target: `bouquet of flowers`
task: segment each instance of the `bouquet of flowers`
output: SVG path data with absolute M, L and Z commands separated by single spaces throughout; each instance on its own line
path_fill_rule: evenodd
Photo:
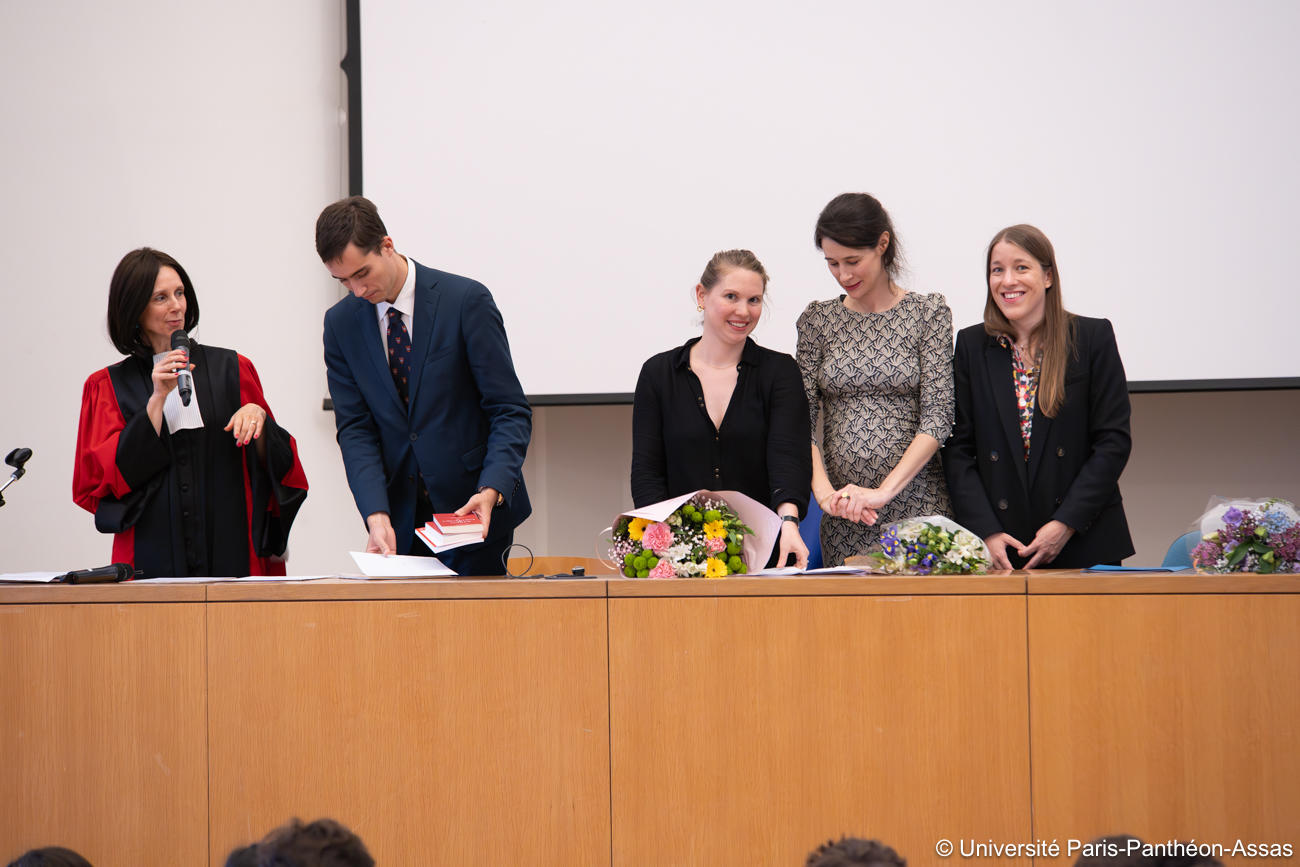
M 624 576 L 636 578 L 721 578 L 750 571 L 764 566 L 755 559 L 761 555 L 765 561 L 780 523 L 774 512 L 749 498 L 734 492 L 698 492 L 621 515 L 609 530 L 608 557 Z M 760 533 L 751 528 L 745 518 L 760 525 Z
M 882 534 L 879 541 L 879 550 L 869 552 L 867 556 L 872 562 L 873 570 L 893 574 L 968 574 L 985 572 L 991 560 L 982 539 L 944 516 L 926 516 L 906 520 L 889 526 Z
M 1279 499 L 1253 500 L 1214 498 L 1210 502 L 1211 507 L 1193 527 L 1201 533 L 1201 541 L 1192 549 L 1191 558 L 1197 571 L 1211 573 L 1253 573 L 1300 572 L 1300 518 L 1293 504 Z

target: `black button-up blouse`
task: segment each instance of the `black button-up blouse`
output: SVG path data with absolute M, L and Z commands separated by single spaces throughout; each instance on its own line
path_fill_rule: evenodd
M 775 509 L 785 501 L 796 504 L 801 519 L 807 512 L 811 486 L 810 415 L 799 369 L 791 355 L 766 349 L 747 338 L 739 366 L 738 379 L 720 427 L 715 429 L 706 409 L 701 383 L 690 367 L 690 350 L 698 337 L 675 349 L 652 357 L 643 365 L 634 397 L 631 493 L 638 508 L 697 490 L 735 490 Z

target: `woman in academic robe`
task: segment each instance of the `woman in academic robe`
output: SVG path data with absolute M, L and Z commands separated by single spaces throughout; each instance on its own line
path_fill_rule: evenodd
M 147 578 L 167 576 L 235 577 L 285 574 L 284 561 L 289 530 L 309 488 L 291 435 L 274 421 L 252 362 L 235 351 L 194 343 L 187 361 L 184 349 L 171 349 L 171 334 L 197 326 L 200 306 L 190 279 L 178 262 L 160 251 L 144 248 L 128 253 L 117 266 L 110 285 L 108 312 L 109 337 L 126 358 L 91 375 L 84 386 L 73 481 L 73 501 L 94 514 L 98 531 L 114 534 L 113 560 L 134 565 Z M 189 370 L 193 394 L 187 405 L 177 385 L 180 371 Z
M 986 257 L 987 294 L 984 322 L 959 331 L 954 358 L 956 421 L 943 455 L 947 481 L 957 521 L 986 541 L 994 569 L 1053 567 L 1074 569 L 1119 562 L 1134 553 L 1118 483 L 1131 451 L 1130 408 L 1126 377 L 1111 322 L 1068 313 L 1063 306 L 1060 271 L 1051 241 L 1034 226 L 1018 225 L 1000 231 L 989 244 Z
M 750 337 L 763 311 L 768 275 L 759 260 L 748 249 L 715 253 L 695 288 L 697 310 L 703 317 L 703 333 L 677 348 L 654 356 L 643 364 L 634 397 L 631 493 L 637 508 L 700 490 L 737 491 L 769 507 L 782 517 L 781 530 L 768 565 L 806 567 L 809 553 L 799 533 L 799 521 L 807 512 L 811 482 L 808 409 L 798 368 L 792 356 L 761 347 Z

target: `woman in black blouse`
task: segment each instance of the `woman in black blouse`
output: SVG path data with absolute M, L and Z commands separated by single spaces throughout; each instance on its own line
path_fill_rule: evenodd
M 811 488 L 810 421 L 800 373 L 792 356 L 762 348 L 748 337 L 760 320 L 768 275 L 750 250 L 720 251 L 711 259 L 695 289 L 698 309 L 703 315 L 703 334 L 676 349 L 658 354 L 643 364 L 634 400 L 631 490 L 637 508 L 700 490 L 735 490 L 773 508 L 784 519 L 773 563 L 784 566 L 792 553 L 801 569 L 807 566 L 808 551 L 799 534 L 799 522 L 806 512 Z

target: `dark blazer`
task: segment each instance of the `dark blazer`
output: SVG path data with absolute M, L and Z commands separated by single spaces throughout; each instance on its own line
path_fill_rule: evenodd
M 811 488 L 810 416 L 799 367 L 790 355 L 763 348 L 747 337 L 740 362 L 737 382 L 720 427 L 716 429 L 707 411 L 700 381 L 690 368 L 690 350 L 699 337 L 676 349 L 653 356 L 643 365 L 634 397 L 631 493 L 638 508 L 697 490 L 735 490 L 775 510 L 784 502 L 795 503 L 801 520 L 807 511 Z
M 1043 525 L 1057 519 L 1076 531 L 1051 565 L 1060 568 L 1081 568 L 1118 561 L 1134 553 L 1118 483 L 1131 451 L 1130 408 L 1126 378 L 1110 321 L 1075 316 L 1077 353 L 1067 366 L 1064 403 L 1054 419 L 1046 416 L 1035 406 L 1029 459 L 1025 462 L 1012 369 L 1012 351 L 987 334 L 982 323 L 959 331 L 954 358 L 956 416 L 953 431 L 943 450 L 945 472 L 957 522 L 984 538 L 1003 531 L 1028 546 Z M 1026 561 L 1008 549 L 1012 566 L 1022 567 Z
M 394 528 L 399 553 L 409 553 L 415 525 L 417 474 L 422 474 L 436 514 L 460 509 L 483 485 L 499 490 L 506 502 L 493 510 L 488 542 L 506 535 L 530 515 L 531 508 L 521 471 L 531 433 L 531 411 L 515 373 L 502 318 L 487 288 L 473 280 L 425 267 L 408 258 L 416 273 L 409 414 L 395 387 L 382 343 L 374 305 L 352 295 L 341 300 L 326 313 L 324 324 L 325 356 L 340 448 L 352 493 L 363 519 L 375 511 L 387 511 Z

